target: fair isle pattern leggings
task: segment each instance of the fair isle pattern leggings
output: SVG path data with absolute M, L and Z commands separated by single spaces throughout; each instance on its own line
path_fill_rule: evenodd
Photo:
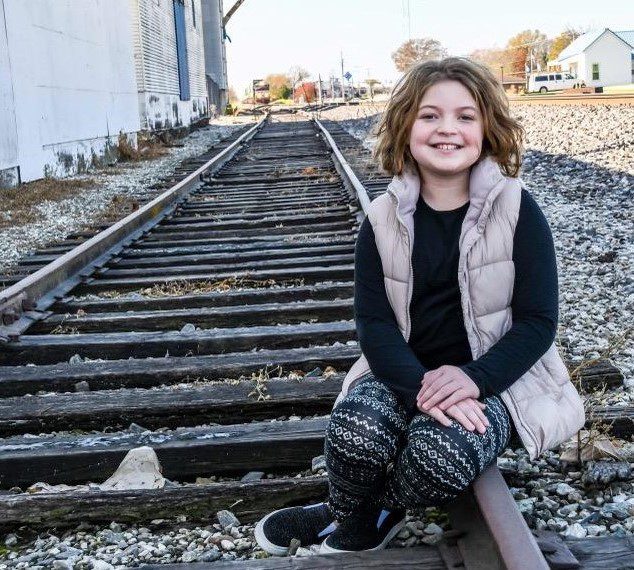
M 446 427 L 427 415 L 417 411 L 412 417 L 389 388 L 368 373 L 332 412 L 326 434 L 325 456 L 330 488 L 329 505 L 335 517 L 341 521 L 361 502 L 379 500 L 382 505 L 392 509 L 417 509 L 447 503 L 463 491 L 508 445 L 511 434 L 511 419 L 500 398 L 495 396 L 485 399 L 485 414 L 490 423 L 484 434 L 469 431 L 453 419 L 451 427 Z

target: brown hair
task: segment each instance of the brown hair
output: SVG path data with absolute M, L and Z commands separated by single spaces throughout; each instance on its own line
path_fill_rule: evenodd
M 467 88 L 477 103 L 483 120 L 483 138 L 482 151 L 478 161 L 488 155 L 497 162 L 505 175 L 514 177 L 518 175 L 522 160 L 524 130 L 518 121 L 510 117 L 508 101 L 501 85 L 488 68 L 481 64 L 462 57 L 451 57 L 440 60 L 427 61 L 414 66 L 398 81 L 376 131 L 378 138 L 373 154 L 386 172 L 393 175 L 401 174 L 406 165 L 415 169 L 417 164 L 409 149 L 410 132 L 416 117 L 419 105 L 428 88 L 439 81 L 448 80 L 458 81 Z

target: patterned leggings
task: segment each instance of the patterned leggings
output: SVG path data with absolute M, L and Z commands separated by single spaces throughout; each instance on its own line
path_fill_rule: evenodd
M 446 427 L 427 415 L 417 411 L 412 417 L 389 388 L 368 373 L 332 412 L 326 434 L 325 454 L 330 494 L 328 503 L 335 517 L 342 521 L 360 502 L 377 500 L 390 509 L 415 509 L 447 503 L 463 491 L 508 445 L 512 430 L 510 417 L 500 398 L 495 396 L 485 399 L 485 414 L 490 423 L 484 434 L 469 431 L 453 419 L 451 427 Z

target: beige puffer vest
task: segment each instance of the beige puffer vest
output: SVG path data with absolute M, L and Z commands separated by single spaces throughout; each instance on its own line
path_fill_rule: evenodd
M 464 320 L 473 359 L 479 358 L 509 330 L 512 324 L 511 303 L 514 283 L 513 238 L 519 214 L 522 184 L 520 180 L 504 176 L 499 167 L 491 158 L 485 158 L 472 168 L 469 187 L 470 204 L 462 225 L 459 246 L 458 278 Z M 501 394 L 524 446 L 532 458 L 572 437 L 586 423 L 583 404 L 554 343 L 543 356 L 520 378 Z M 420 181 L 417 173 L 405 171 L 403 175 L 394 177 L 386 192 L 373 201 L 368 212 L 382 264 L 387 296 L 402 334 L 408 341 L 411 329 L 409 308 L 413 289 L 413 270 L 411 264 L 414 228 L 413 216 L 418 198 Z M 343 398 L 356 380 L 371 370 L 366 359 L 362 354 L 347 374 L 335 406 Z

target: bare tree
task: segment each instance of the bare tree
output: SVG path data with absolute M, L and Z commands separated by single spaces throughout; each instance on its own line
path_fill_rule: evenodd
M 431 38 L 420 38 L 418 39 L 411 39 L 403 44 L 392 54 L 392 58 L 398 71 L 405 72 L 415 64 L 425 61 L 432 60 L 441 59 L 447 56 L 447 52 L 438 41 Z
M 297 85 L 301 83 L 310 76 L 310 72 L 298 65 L 297 65 L 290 68 L 288 74 L 293 90 L 295 89 Z

